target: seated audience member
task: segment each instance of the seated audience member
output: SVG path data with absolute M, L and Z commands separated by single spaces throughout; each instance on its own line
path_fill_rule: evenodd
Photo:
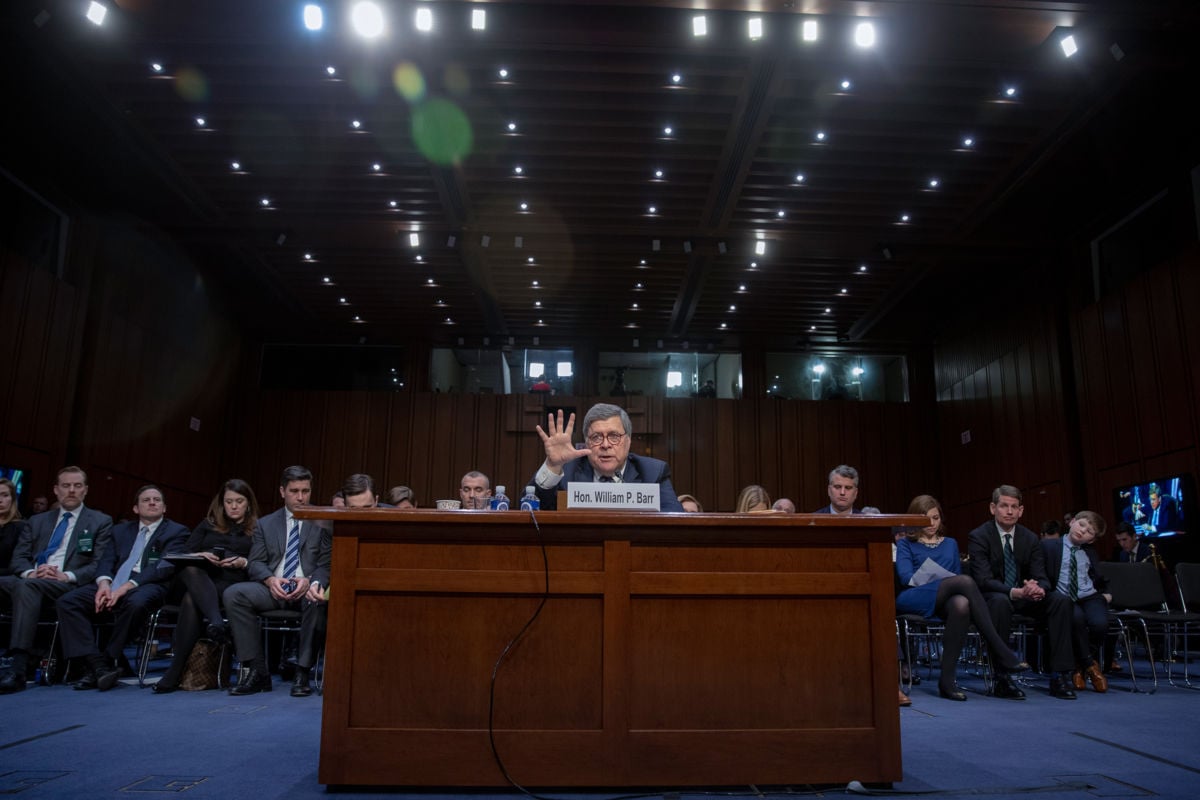
M 492 492 L 489 478 L 481 472 L 474 470 L 464 474 L 461 480 L 459 492 L 463 509 L 488 509 Z
M 771 499 L 764 487 L 757 485 L 750 485 L 743 488 L 736 502 L 735 513 L 765 512 L 771 510 Z
M 794 502 L 787 498 L 781 498 L 776 500 L 772 507 L 773 510 L 791 514 L 798 513 Z
M 97 574 L 97 561 L 108 546 L 112 527 L 112 518 L 83 505 L 88 489 L 86 472 L 72 465 L 58 471 L 54 492 L 60 507 L 33 516 L 16 546 L 10 564 L 13 573 L 0 578 L 0 590 L 9 596 L 11 603 L 10 643 L 7 654 L 11 659 L 10 669 L 0 672 L 0 695 L 24 690 L 37 625 L 43 608 L 75 588 L 92 582 Z
M 702 513 L 703 509 L 701 504 L 693 495 L 687 494 L 682 494 L 677 497 L 682 507 L 683 511 L 690 513 Z
M 1127 522 L 1120 522 L 1115 535 L 1116 542 L 1119 546 L 1112 555 L 1112 560 L 1122 563 L 1135 563 L 1148 560 L 1151 555 L 1151 548 L 1138 534 L 1134 525 Z
M 853 507 L 858 494 L 859 484 L 859 474 L 856 469 L 847 465 L 840 465 L 832 470 L 829 475 L 827 488 L 830 504 L 812 513 L 843 515 L 862 513 Z
M 1108 606 L 1112 596 L 1104 593 L 1107 583 L 1097 570 L 1099 557 L 1092 543 L 1106 533 L 1106 523 L 1098 513 L 1084 510 L 1075 514 L 1066 537 L 1059 539 L 1045 539 L 1042 543 L 1048 576 L 1056 591 L 1072 601 L 1072 644 L 1076 667 L 1072 677 L 1075 689 L 1086 689 L 1085 675 L 1096 692 L 1107 692 L 1108 684 L 1100 666 L 1100 652 L 1108 627 Z
M 879 508 L 872 506 L 864 506 L 860 512 L 864 515 L 878 515 L 882 513 Z
M 224 593 L 225 605 L 243 676 L 229 694 L 237 696 L 272 690 L 272 681 L 262 646 L 258 614 L 273 609 L 295 609 L 301 612 L 299 658 L 311 650 L 326 609 L 324 590 L 329 580 L 332 540 L 330 532 L 311 520 L 298 520 L 293 513 L 307 505 L 311 495 L 312 473 L 303 466 L 290 466 L 282 472 L 279 491 L 285 506 L 262 518 L 253 536 L 248 565 L 248 581 L 231 585 Z M 309 676 L 311 662 L 298 664 L 292 690 L 293 697 L 310 695 Z M 349 508 L 351 493 L 349 484 L 342 488 Z M 368 487 L 374 505 L 377 500 L 372 482 Z
M 1008 646 L 1007 641 L 999 635 L 989 615 L 987 603 L 972 577 L 961 574 L 961 560 L 956 540 L 946 536 L 940 503 L 930 495 L 920 495 L 911 501 L 907 514 L 926 514 L 931 524 L 897 540 L 895 558 L 897 577 L 904 588 L 896 598 L 896 612 L 939 618 L 945 621 L 938 688 L 941 698 L 964 702 L 968 697 L 956 685 L 957 664 L 972 622 L 987 643 L 994 665 L 1008 674 L 1029 668 Z M 928 561 L 942 577 L 920 573 Z
M 50 505 L 47 496 L 43 495 L 38 495 L 33 497 L 31 503 L 31 515 L 42 513 L 50 509 Z
M 113 526 L 109 545 L 99 557 L 95 582 L 82 585 L 59 598 L 57 607 L 64 658 L 83 660 L 87 670 L 74 685 L 76 689 L 111 690 L 122 672 L 118 664 L 125 646 L 140 633 L 150 615 L 164 604 L 174 569 L 172 564 L 161 557 L 166 553 L 178 551 L 189 535 L 188 528 L 165 517 L 166 503 L 157 486 L 147 485 L 138 490 L 134 504 L 135 521 L 124 521 Z M 112 616 L 113 622 L 103 653 L 97 647 L 93 625 L 98 617 Z
M 331 506 L 337 508 L 345 508 L 346 506 L 345 496 L 340 488 L 331 498 Z
M 555 510 L 557 506 L 557 488 L 575 482 L 654 483 L 660 484 L 660 510 L 666 512 L 683 510 L 670 479 L 670 469 L 665 461 L 631 453 L 632 424 L 626 411 L 617 405 L 599 403 L 590 408 L 583 419 L 584 449 L 578 449 L 572 441 L 575 418 L 573 412 L 564 424 L 563 410 L 548 414 L 548 432 L 539 425 L 535 427 L 545 449 L 545 461 L 527 485 L 534 485 L 542 510 Z
M 1037 534 L 1018 523 L 1024 509 L 1020 490 L 1010 485 L 1002 485 L 993 491 L 990 507 L 993 519 L 970 532 L 968 536 L 969 568 L 987 603 L 994 627 L 1005 642 L 1009 639 L 1014 612 L 1033 617 L 1045 624 L 1050 666 L 1054 673 L 1050 682 L 1050 695 L 1060 699 L 1075 700 L 1071 674 L 1074 664 L 1071 647 L 1071 604 L 1066 596 L 1054 592 L 1045 570 L 1044 554 Z M 1009 670 L 997 663 L 994 695 L 1023 701 L 1025 694 L 1012 680 Z
M 1042 540 L 1051 539 L 1060 539 L 1062 529 L 1058 521 L 1054 520 L 1047 520 L 1042 524 L 1040 536 Z
M 400 509 L 414 509 L 417 507 L 413 490 L 406 486 L 401 485 L 392 487 L 388 493 L 388 502 L 394 507 Z
M 229 637 L 221 607 L 222 593 L 230 586 L 246 580 L 252 538 L 259 525 L 259 507 L 253 490 L 245 481 L 236 478 L 226 480 L 211 502 L 205 519 L 196 526 L 178 551 L 183 554 L 198 554 L 202 560 L 177 567 L 176 582 L 185 591 L 179 602 L 180 609 L 172 642 L 172 661 L 166 672 L 153 688 L 154 693 L 165 694 L 178 689 L 191 652 L 203 634 L 218 644 L 228 643 Z
M 16 487 L 9 478 L 0 478 L 0 576 L 11 575 L 13 556 L 19 541 L 29 527 L 29 523 L 21 517 L 16 501 Z

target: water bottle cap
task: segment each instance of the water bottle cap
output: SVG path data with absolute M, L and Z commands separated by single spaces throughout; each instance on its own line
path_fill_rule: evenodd
M 525 493 L 526 495 L 530 495 L 534 494 L 534 487 L 532 486 L 526 486 L 525 489 Z
M 503 485 L 497 485 L 496 490 L 496 494 L 501 495 L 505 494 L 506 487 Z

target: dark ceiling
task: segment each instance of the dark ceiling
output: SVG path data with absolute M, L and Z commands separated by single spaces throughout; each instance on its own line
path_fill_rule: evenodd
M 923 334 L 920 297 L 952 300 L 968 274 L 996 274 L 1016 261 L 1063 257 L 1065 240 L 1095 234 L 1196 155 L 1195 103 L 1197 2 L 859 2 L 382 2 L 390 31 L 370 44 L 347 32 L 346 2 L 325 2 L 325 30 L 303 30 L 299 2 L 113 0 L 103 27 L 82 19 L 85 2 L 6 2 L 3 43 L 11 142 L 5 166 L 34 185 L 52 185 L 79 205 L 127 213 L 175 240 L 195 260 L 251 287 L 265 338 L 478 345 L 486 336 L 550 345 L 601 336 L 735 349 L 749 341 L 780 348 L 839 339 L 858 349 L 899 350 Z M 853 26 L 869 19 L 877 29 L 873 50 L 854 46 Z M 424 6 L 435 14 L 432 34 L 414 30 L 413 11 Z M 691 33 L 699 6 L 708 6 L 706 37 Z M 1065 59 L 1058 40 L 1073 32 L 1081 51 Z M 819 41 L 801 41 L 801 21 L 818 21 Z M 282 315 L 305 335 L 271 333 Z M 486 31 L 470 28 L 472 9 L 487 10 Z M 747 38 L 748 21 L 762 19 L 762 39 Z

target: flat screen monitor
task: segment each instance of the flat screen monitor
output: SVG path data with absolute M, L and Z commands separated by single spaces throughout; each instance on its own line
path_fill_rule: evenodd
M 1188 529 L 1189 524 L 1194 524 L 1196 516 L 1194 482 L 1191 474 L 1180 474 L 1143 481 L 1114 489 L 1114 508 L 1116 520 L 1131 523 L 1140 535 L 1147 537 L 1168 537 L 1184 534 Z

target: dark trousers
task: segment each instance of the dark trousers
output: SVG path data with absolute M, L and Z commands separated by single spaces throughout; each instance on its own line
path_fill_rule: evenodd
M 177 584 L 184 586 L 184 593 L 180 603 L 180 610 L 172 641 L 172 662 L 160 682 L 165 686 L 177 686 L 181 679 L 191 652 L 204 633 L 206 624 L 219 624 L 224 622 L 219 602 L 221 594 L 228 585 L 220 574 L 214 578 L 204 567 L 188 566 L 178 570 L 176 577 Z
M 313 603 L 307 600 L 296 602 L 286 602 L 275 599 L 263 582 L 243 582 L 231 586 L 224 593 L 225 604 L 239 661 L 243 664 L 256 666 L 261 670 L 266 670 L 258 615 L 265 611 L 280 609 L 300 610 L 301 614 L 301 626 L 298 647 L 298 666 L 307 669 L 312 667 L 325 630 L 328 603 Z
M 10 656 L 17 650 L 26 655 L 32 648 L 38 623 L 43 607 L 76 588 L 75 584 L 46 579 L 26 579 L 13 575 L 0 578 L 0 591 L 7 593 L 11 600 L 12 608 L 12 619 L 9 648 Z
M 1048 664 L 1055 673 L 1074 670 L 1074 660 L 1071 641 L 1071 624 L 1072 604 L 1068 597 L 1051 590 L 1041 601 L 1013 600 L 1005 593 L 989 592 L 984 594 L 992 621 L 1000 637 L 1006 642 L 1010 638 L 1013 614 L 1017 613 L 1034 618 L 1044 626 L 1049 653 Z
M 1072 637 L 1073 655 L 1079 668 L 1084 669 L 1094 661 L 1099 661 L 1100 652 L 1108 627 L 1108 604 L 1102 594 L 1096 593 L 1085 598 L 1081 598 L 1073 603 L 1072 616 Z
M 95 599 L 99 587 L 93 583 L 72 590 L 59 598 L 56 603 L 64 658 L 75 658 L 98 655 L 92 623 L 111 617 L 113 628 L 103 654 L 113 660 L 117 659 L 127 644 L 141 631 L 150 615 L 164 604 L 168 589 L 164 584 L 151 583 L 140 585 L 124 595 L 110 612 L 95 613 Z

